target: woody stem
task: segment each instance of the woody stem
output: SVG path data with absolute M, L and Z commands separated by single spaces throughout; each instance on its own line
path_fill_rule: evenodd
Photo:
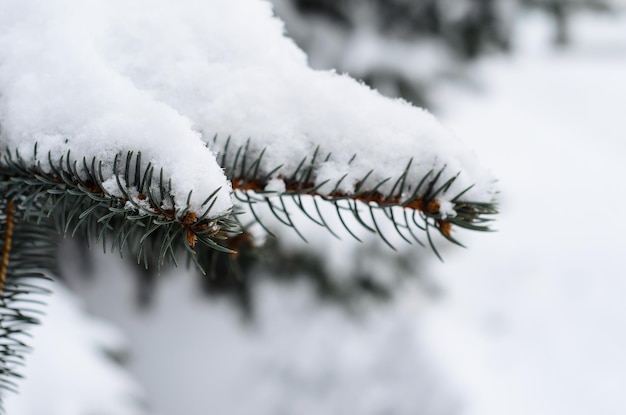
M 10 257 L 13 233 L 14 217 L 15 209 L 13 200 L 8 200 L 6 210 L 6 231 L 4 237 L 4 243 L 2 249 L 2 256 L 0 264 L 0 293 L 2 293 L 4 289 L 4 285 L 6 278 L 9 261 Z

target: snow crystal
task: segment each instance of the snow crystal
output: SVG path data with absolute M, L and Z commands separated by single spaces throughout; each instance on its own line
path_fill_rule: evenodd
M 271 192 L 275 192 L 280 193 L 285 192 L 286 188 L 286 186 L 284 180 L 276 178 L 269 181 L 265 187 L 265 191 Z
M 220 188 L 214 214 L 226 212 L 231 206 L 231 188 L 214 156 L 230 136 L 232 149 L 250 140 L 251 157 L 267 149 L 259 170 L 266 173 L 282 164 L 281 175 L 289 177 L 305 157 L 310 157 L 319 146 L 320 156 L 316 165 L 315 184 L 332 179 L 322 191 L 331 189 L 335 181 L 347 173 L 342 189 L 349 192 L 373 168 L 368 185 L 401 175 L 410 158 L 414 158 L 407 182 L 417 182 L 430 171 L 447 167 L 448 175 L 462 173 L 448 193 L 455 194 L 475 183 L 475 187 L 464 196 L 475 201 L 491 201 L 493 194 L 493 177 L 477 164 L 474 155 L 430 114 L 399 100 L 389 100 L 347 76 L 308 68 L 305 55 L 284 34 L 283 23 L 273 16 L 270 4 L 261 0 L 182 0 L 176 3 L 163 0 L 138 0 L 130 3 L 120 0 L 3 0 L 0 5 L 0 144 L 18 150 L 30 161 L 34 143 L 38 141 L 40 154 L 51 153 L 54 160 L 71 149 L 73 155 L 102 158 L 107 176 L 113 175 L 112 160 L 116 154 L 141 150 L 142 158 L 170 176 L 176 209 L 183 209 L 190 191 L 192 209 L 196 209 L 214 189 Z M 394 183 L 391 179 L 380 191 L 390 191 Z
M 105 192 L 112 196 L 119 197 L 123 197 L 123 194 L 118 184 L 116 178 L 112 177 L 102 182 L 102 187 Z M 126 186 L 123 178 L 119 178 L 120 182 L 124 186 Z
M 442 219 L 445 219 L 449 217 L 453 217 L 456 216 L 456 212 L 454 209 L 454 205 L 455 204 L 450 201 L 444 200 L 440 200 L 439 203 L 439 212 L 442 216 Z

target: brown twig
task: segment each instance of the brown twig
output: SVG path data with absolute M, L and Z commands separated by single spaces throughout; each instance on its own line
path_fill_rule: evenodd
M 441 206 L 439 201 L 435 199 L 428 201 L 419 198 L 406 202 L 401 202 L 400 196 L 387 196 L 378 191 L 370 192 L 364 192 L 360 194 L 352 195 L 337 191 L 330 194 L 321 194 L 315 191 L 307 191 L 315 188 L 314 183 L 292 183 L 286 182 L 286 190 L 290 192 L 296 193 L 301 191 L 311 196 L 319 196 L 326 200 L 331 200 L 348 198 L 363 202 L 367 204 L 375 203 L 380 206 L 385 207 L 397 206 L 409 209 L 423 212 L 429 215 L 439 215 Z M 232 180 L 233 190 L 262 192 L 265 188 L 265 184 L 257 180 L 250 180 L 242 178 L 236 178 Z M 447 237 L 451 237 L 452 222 L 442 219 L 437 219 L 438 229 Z
M 6 278 L 9 261 L 11 250 L 12 241 L 13 233 L 14 215 L 15 209 L 13 200 L 8 200 L 6 210 L 6 232 L 4 236 L 4 244 L 2 250 L 2 259 L 0 265 L 0 293 L 4 292 L 4 285 Z

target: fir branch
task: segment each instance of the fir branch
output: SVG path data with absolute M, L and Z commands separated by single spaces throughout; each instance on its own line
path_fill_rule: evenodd
M 152 164 L 142 165 L 141 153 L 117 154 L 113 162 L 113 182 L 105 180 L 102 161 L 94 158 L 78 160 L 74 159 L 69 152 L 56 161 L 49 154 L 45 162 L 39 159 L 35 148 L 33 160 L 28 162 L 17 152 L 6 151 L 0 163 L 1 183 L 6 198 L 20 199 L 25 211 L 27 220 L 42 221 L 51 220 L 60 234 L 73 236 L 78 232 L 86 233 L 88 241 L 102 242 L 103 248 L 123 252 L 126 247 L 140 259 L 147 252 L 158 252 L 158 260 L 150 261 L 159 268 L 167 262 L 176 262 L 174 244 L 185 248 L 190 255 L 195 255 L 195 248 L 198 243 L 219 250 L 231 252 L 219 242 L 225 232 L 236 233 L 240 224 L 228 213 L 216 215 L 212 211 L 219 189 L 208 195 L 201 207 L 201 212 L 192 211 L 188 207 L 180 211 L 173 210 L 176 202 L 170 193 L 171 186 L 162 170 L 157 175 Z M 149 242 L 155 249 L 145 250 L 143 245 Z
M 252 149 L 249 141 L 244 145 L 234 148 L 229 137 L 223 144 L 215 136 L 213 142 L 217 148 L 221 148 L 220 157 L 227 177 L 231 180 L 235 196 L 242 205 L 247 205 L 257 221 L 262 222 L 254 209 L 254 204 L 266 204 L 273 215 L 282 223 L 297 230 L 284 203 L 285 198 L 292 198 L 296 207 L 316 224 L 326 228 L 336 236 L 335 232 L 323 218 L 317 204 L 317 200 L 335 205 L 338 218 L 344 227 L 355 239 L 360 240 L 346 223 L 341 213 L 348 210 L 360 225 L 368 231 L 378 234 L 383 241 L 393 248 L 393 246 L 382 232 L 383 228 L 379 223 L 380 218 L 375 215 L 373 211 L 383 211 L 385 220 L 390 221 L 396 233 L 407 242 L 415 241 L 419 244 L 424 245 L 415 235 L 417 230 L 427 233 L 427 241 L 439 256 L 430 233 L 433 228 L 446 239 L 458 245 L 462 245 L 452 237 L 453 226 L 475 231 L 490 231 L 489 225 L 494 215 L 498 213 L 496 204 L 467 200 L 466 195 L 473 186 L 469 186 L 452 197 L 446 195 L 461 174 L 446 175 L 446 167 L 428 172 L 416 183 L 407 181 L 414 159 L 409 159 L 405 169 L 399 177 L 387 177 L 372 184 L 373 170 L 364 175 L 356 184 L 352 192 L 341 191 L 346 175 L 342 176 L 333 183 L 326 181 L 316 184 L 316 172 L 319 160 L 328 161 L 332 156 L 321 157 L 321 149 L 317 147 L 310 157 L 303 158 L 291 174 L 283 174 L 283 166 L 261 168 L 265 150 Z M 267 190 L 267 185 L 273 177 L 284 181 L 285 191 Z M 310 212 L 301 201 L 306 196 L 313 198 L 317 212 Z M 442 200 L 450 200 L 453 212 L 442 212 Z M 358 156 L 353 155 L 351 162 Z
M 15 391 L 17 386 L 14 379 L 21 377 L 19 369 L 23 364 L 25 354 L 30 350 L 27 343 L 29 329 L 32 325 L 39 324 L 39 318 L 42 313 L 41 304 L 37 297 L 49 293 L 46 289 L 42 288 L 40 280 L 49 280 L 49 274 L 56 270 L 55 255 L 56 246 L 53 241 L 53 228 L 45 223 L 37 224 L 24 221 L 25 208 L 19 202 L 0 198 L 0 234 L 5 235 L 0 241 L 3 254 L 3 271 L 5 278 L 0 299 L 0 391 L 0 405 L 4 391 Z

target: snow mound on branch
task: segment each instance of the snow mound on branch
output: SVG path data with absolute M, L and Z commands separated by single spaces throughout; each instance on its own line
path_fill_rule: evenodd
M 429 171 L 447 165 L 449 174 L 463 173 L 449 194 L 457 192 L 472 184 L 478 184 L 465 197 L 484 202 L 492 199 L 492 177 L 478 165 L 473 154 L 426 112 L 401 101 L 391 101 L 346 76 L 309 69 L 304 54 L 284 34 L 283 23 L 273 16 L 271 5 L 263 0 L 182 0 L 176 3 L 163 0 L 3 0 L 0 4 L 0 142 L 28 157 L 37 141 L 42 155 L 50 151 L 54 160 L 69 150 L 76 156 L 97 157 L 110 162 L 118 152 L 141 151 L 143 159 L 163 168 L 172 179 L 173 195 L 181 209 L 190 191 L 192 208 L 197 208 L 214 189 L 222 187 L 214 211 L 217 215 L 231 208 L 230 187 L 212 151 L 220 151 L 220 147 L 208 148 L 214 136 L 231 137 L 233 145 L 242 145 L 250 138 L 252 152 L 267 149 L 261 168 L 266 171 L 283 164 L 282 175 L 292 174 L 304 156 L 310 157 L 318 145 L 323 155 L 333 153 L 330 161 L 316 166 L 316 181 L 335 180 L 347 173 L 342 190 L 348 191 L 373 168 L 377 173 L 369 177 L 372 184 L 401 175 L 411 157 L 415 158 L 409 181 L 417 181 Z M 348 162 L 354 154 L 359 154 L 352 164 Z M 107 174 L 113 174 L 109 164 Z

